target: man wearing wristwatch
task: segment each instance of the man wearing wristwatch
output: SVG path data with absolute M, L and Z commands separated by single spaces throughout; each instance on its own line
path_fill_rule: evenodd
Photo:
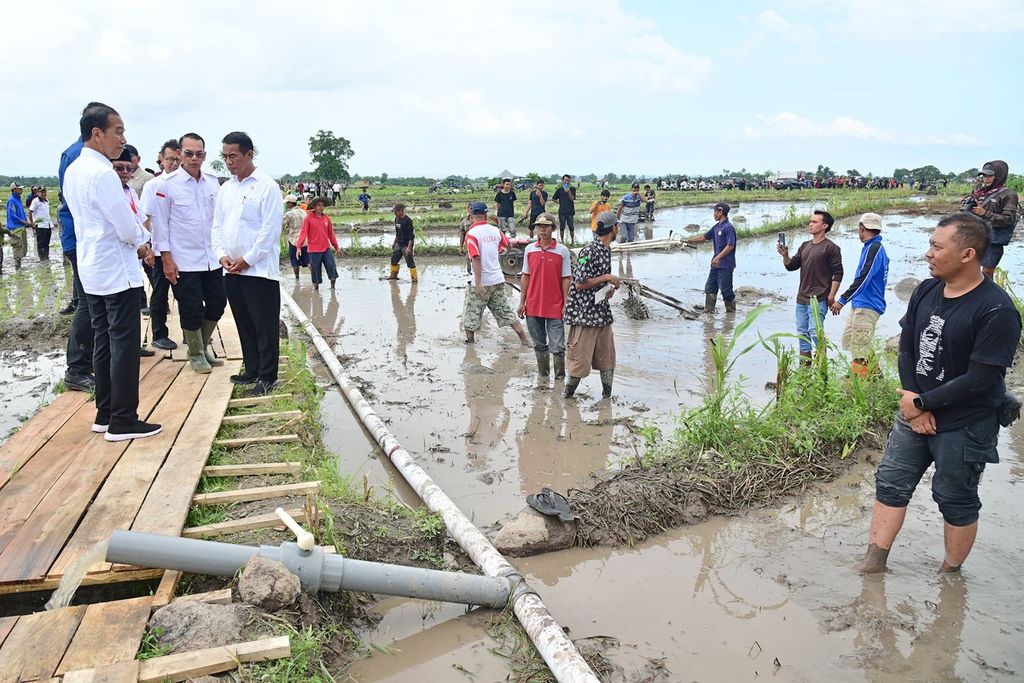
M 932 235 L 926 257 L 932 277 L 922 282 L 911 297 L 902 324 L 899 351 L 899 374 L 902 387 L 898 413 L 876 473 L 876 497 L 869 534 L 869 545 L 859 569 L 863 573 L 882 572 L 916 486 L 933 463 L 932 494 L 944 519 L 944 557 L 939 572 L 958 572 L 974 545 L 981 505 L 977 489 L 986 464 L 997 463 L 998 411 L 1006 396 L 1005 371 L 1012 364 L 1021 334 L 1021 319 L 1007 293 L 982 274 L 981 258 L 990 242 L 989 224 L 971 213 L 959 212 L 942 219 Z

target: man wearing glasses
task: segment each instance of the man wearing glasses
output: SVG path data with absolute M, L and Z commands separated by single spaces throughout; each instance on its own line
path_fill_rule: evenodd
M 254 142 L 245 132 L 235 131 L 222 139 L 222 157 L 232 177 L 222 185 L 215 204 L 212 231 L 214 252 L 225 271 L 224 285 L 238 331 L 245 371 L 229 378 L 234 384 L 253 385 L 252 395 L 265 395 L 273 390 L 278 377 L 279 355 L 278 331 L 280 316 L 279 259 L 279 237 L 283 218 L 282 193 L 276 181 L 254 165 Z
M 168 303 L 170 284 L 163 274 L 162 262 L 160 256 L 156 255 L 154 265 L 145 269 L 152 288 L 149 310 L 153 336 L 152 346 L 164 350 L 173 350 L 177 348 L 177 343 L 169 338 L 169 333 L 166 323 L 169 307 Z M 141 196 L 141 205 L 146 218 L 145 227 L 152 231 L 151 221 L 155 210 L 156 193 L 165 178 L 178 169 L 181 161 L 180 144 L 177 139 L 170 139 L 163 144 L 159 159 L 160 171 L 152 181 L 145 184 Z
M 223 361 L 215 357 L 209 347 L 210 340 L 226 305 L 222 268 L 213 250 L 212 237 L 213 210 L 220 185 L 216 177 L 201 170 L 207 155 L 203 138 L 195 133 L 186 133 L 179 141 L 182 163 L 179 169 L 164 176 L 156 192 L 151 221 L 154 251 L 160 254 L 163 275 L 173 288 L 175 298 L 179 305 L 180 322 L 189 351 L 189 362 L 196 373 L 209 374 L 214 366 L 223 365 Z

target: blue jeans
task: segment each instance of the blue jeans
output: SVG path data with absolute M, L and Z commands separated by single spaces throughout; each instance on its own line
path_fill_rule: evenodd
M 312 279 L 312 283 L 318 285 L 322 283 L 323 277 L 322 269 L 326 269 L 330 282 L 336 280 L 338 276 L 334 256 L 332 251 L 329 249 L 324 252 L 309 252 L 310 266 Z
M 620 233 L 618 239 L 619 243 L 635 242 L 637 236 L 636 223 L 619 223 Z
M 557 355 L 565 353 L 565 341 L 563 319 L 558 319 L 527 316 L 526 321 L 528 330 L 533 341 L 535 352 L 549 352 Z
M 818 342 L 815 324 L 812 318 L 812 304 L 798 304 L 796 306 L 796 323 L 797 331 L 800 336 L 799 341 L 799 348 L 801 353 L 808 354 L 817 346 Z M 826 318 L 827 308 L 827 301 L 822 300 L 817 303 L 817 317 L 823 324 Z
M 733 288 L 733 269 L 717 268 L 711 268 L 705 286 L 704 290 L 706 294 L 716 294 L 720 291 L 725 302 L 730 302 L 735 300 L 735 294 Z

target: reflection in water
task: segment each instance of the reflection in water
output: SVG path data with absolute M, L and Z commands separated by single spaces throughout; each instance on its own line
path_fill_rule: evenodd
M 407 358 L 407 347 L 414 341 L 416 333 L 415 300 L 418 288 L 414 283 L 410 288 L 403 304 L 400 295 L 399 284 L 397 280 L 390 280 L 392 309 L 396 320 L 396 354 L 405 362 Z
M 957 657 L 961 649 L 967 594 L 966 583 L 960 575 L 938 577 L 939 590 L 936 602 L 925 600 L 923 607 L 902 603 L 893 610 L 888 609 L 885 585 L 885 574 L 863 576 L 861 594 L 842 612 L 857 631 L 854 642 L 859 660 L 868 679 L 872 681 L 912 680 L 933 681 L 961 680 L 955 672 Z M 922 620 L 905 616 L 923 608 L 934 614 L 932 622 L 922 630 Z
M 626 253 L 624 257 L 622 253 L 619 254 L 617 273 L 618 277 L 623 278 L 635 279 L 633 272 L 633 267 L 630 254 Z
M 472 469 L 482 469 L 487 466 L 489 454 L 504 437 L 511 419 L 511 413 L 504 404 L 504 393 L 511 375 L 509 365 L 516 359 L 509 353 L 499 354 L 493 369 L 482 365 L 474 345 L 467 345 L 462 370 L 464 376 L 466 401 L 469 418 L 465 438 L 468 466 Z
M 519 453 L 518 461 L 523 494 L 538 493 L 544 486 L 565 494 L 570 487 L 579 486 L 589 474 L 604 467 L 607 461 L 607 446 L 611 441 L 614 429 L 613 408 L 609 401 L 598 401 L 596 420 L 584 422 L 577 402 L 562 399 L 556 387 L 554 391 L 533 391 L 531 410 L 522 430 L 517 434 L 516 441 Z

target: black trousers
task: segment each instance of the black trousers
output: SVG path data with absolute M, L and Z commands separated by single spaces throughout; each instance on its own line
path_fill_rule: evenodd
M 73 298 L 76 303 L 76 307 L 70 329 L 66 353 L 67 373 L 72 375 L 87 376 L 93 372 L 93 331 L 89 305 L 79 276 L 77 264 L 76 250 L 64 252 L 71 264 L 73 275 Z
M 41 260 L 48 260 L 49 258 L 50 242 L 52 234 L 52 228 L 36 228 L 36 235 L 37 251 L 38 255 Z
M 224 277 L 224 284 L 238 332 L 243 356 L 244 375 L 270 382 L 276 381 L 278 377 L 279 353 L 280 291 L 278 281 L 259 277 L 229 274 Z
M 117 293 L 108 295 L 86 294 L 94 331 L 93 350 L 93 365 L 96 383 L 97 422 L 102 424 L 105 420 L 112 426 L 129 426 L 138 420 L 139 388 L 139 367 L 141 335 L 141 315 L 139 307 L 139 288 L 130 288 Z
M 222 317 L 227 303 L 223 272 L 221 268 L 209 271 L 179 272 L 178 283 L 172 286 L 175 299 L 178 303 L 180 323 L 183 330 L 198 330 L 204 320 L 217 321 Z
M 169 294 L 170 284 L 163 273 L 161 257 L 157 256 L 153 267 L 147 270 L 152 288 L 150 299 L 150 318 L 152 329 L 152 340 L 167 338 L 169 333 L 166 323 L 169 310 Z
M 391 266 L 398 266 L 404 255 L 407 267 L 411 269 L 416 267 L 415 261 L 412 253 L 407 253 L 405 250 L 408 245 L 400 245 L 393 249 L 391 256 Z

